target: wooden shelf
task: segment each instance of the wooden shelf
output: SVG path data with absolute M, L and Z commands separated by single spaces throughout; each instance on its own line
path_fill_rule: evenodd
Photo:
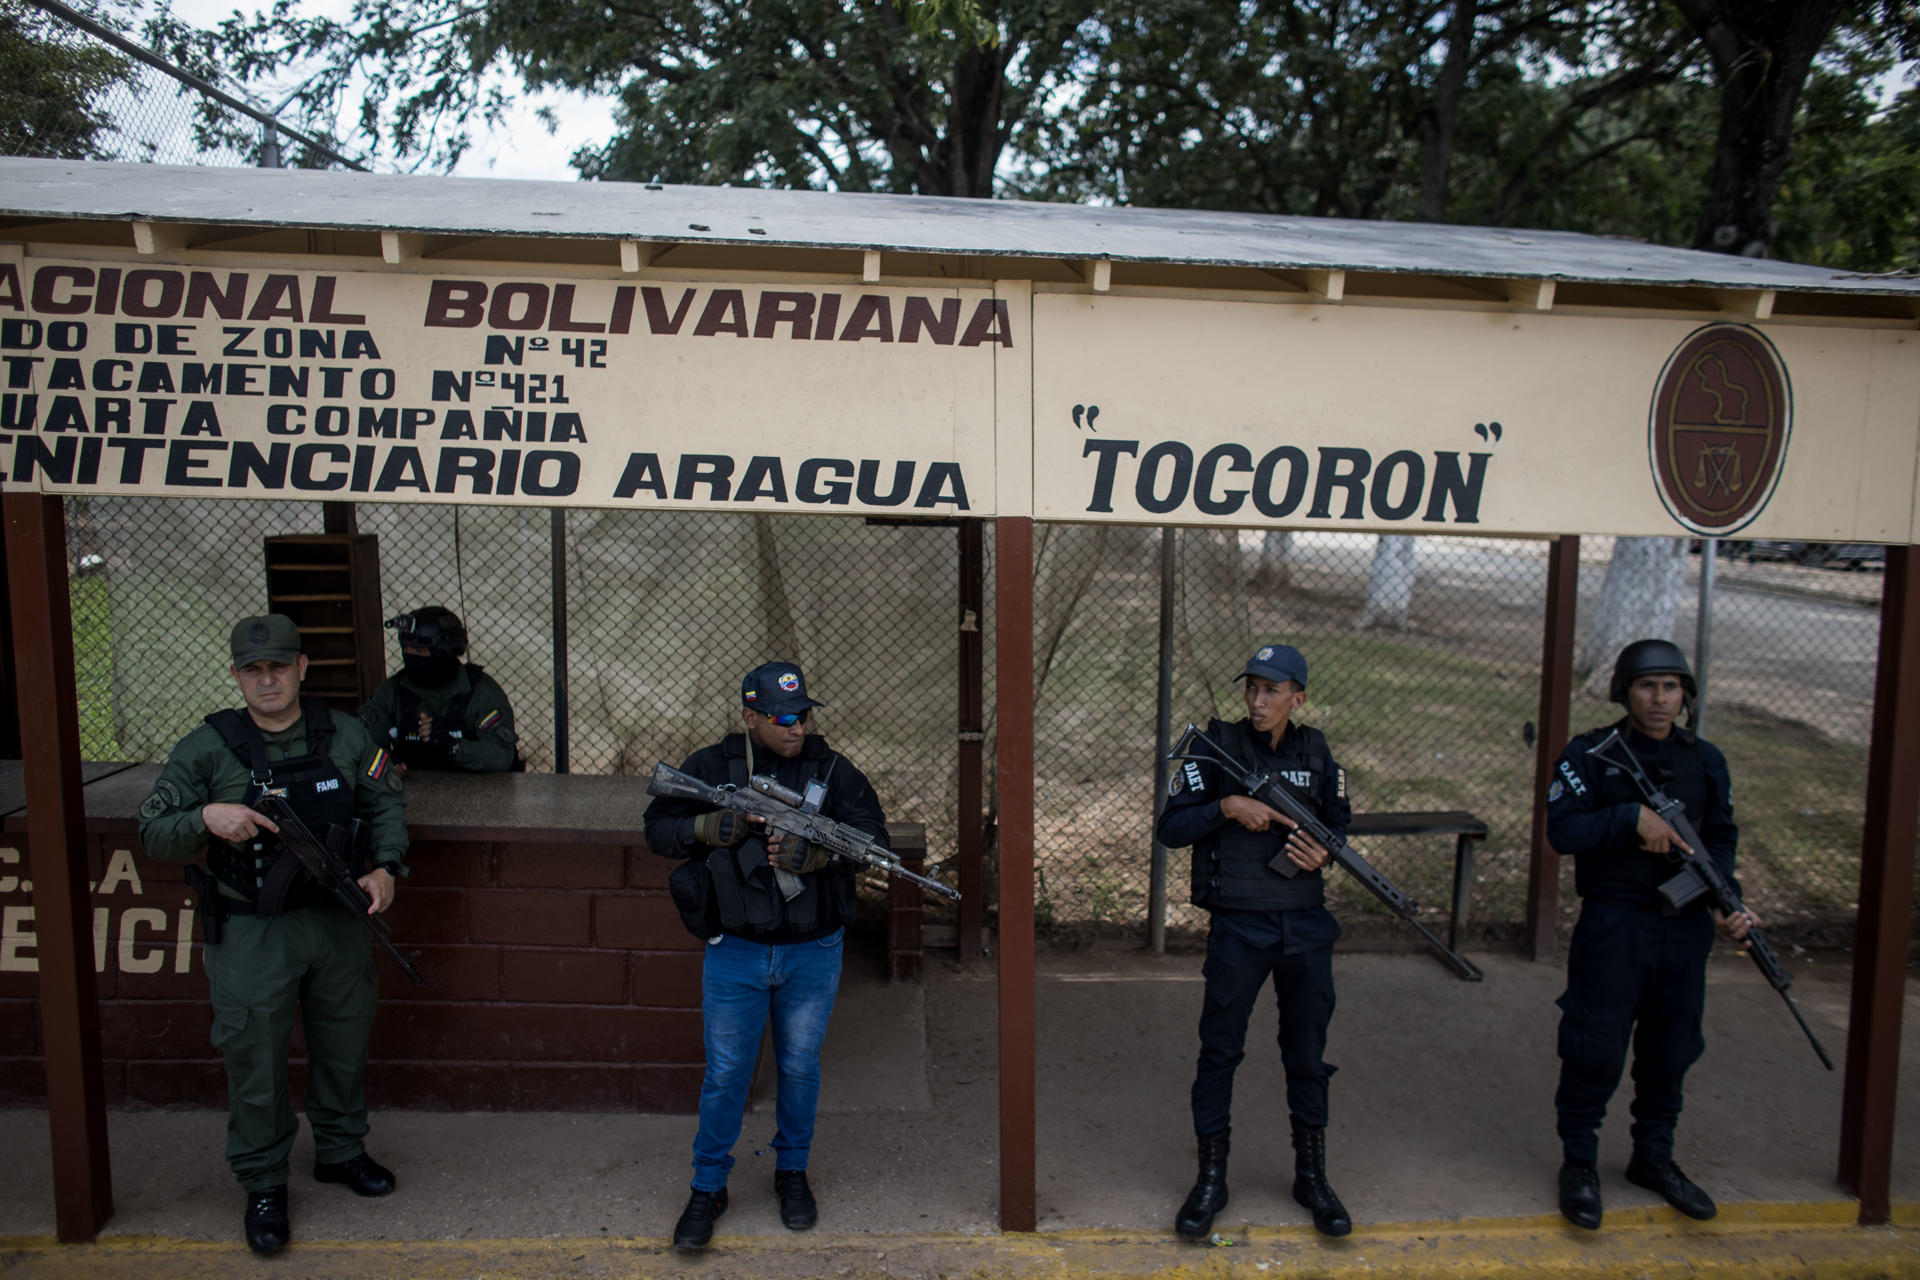
M 386 674 L 377 537 L 369 534 L 322 534 L 267 538 L 264 551 L 269 610 L 291 617 L 304 637 L 309 663 L 308 690 L 340 711 L 355 712 Z

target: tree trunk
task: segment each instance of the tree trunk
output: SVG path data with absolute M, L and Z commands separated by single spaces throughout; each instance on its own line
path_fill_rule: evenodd
M 1291 587 L 1291 557 L 1294 536 L 1293 532 L 1269 531 L 1264 535 L 1260 561 L 1254 572 L 1252 585 L 1265 590 L 1283 591 Z
M 1407 624 L 1411 597 L 1416 575 L 1416 545 L 1414 537 L 1405 535 L 1380 535 L 1377 540 L 1359 623 L 1360 627 L 1404 628 Z
M 1791 157 L 1794 117 L 1803 86 L 1814 59 L 1832 31 L 1842 6 L 1835 0 L 1673 0 L 1708 52 L 1721 90 L 1721 106 L 1714 164 L 1693 247 L 1751 257 L 1766 257 L 1775 233 L 1770 211 Z
M 1685 577 L 1687 539 L 1672 538 L 1617 538 L 1578 665 L 1588 675 L 1582 691 L 1589 696 L 1606 697 L 1614 659 L 1627 644 L 1646 638 L 1671 639 Z
M 771 517 L 767 515 L 754 515 L 753 524 L 756 559 L 761 587 L 765 632 L 770 654 L 780 655 L 782 660 L 798 662 L 799 646 L 793 611 L 780 563 L 777 541 Z
M 1426 222 L 1443 221 L 1448 199 L 1451 161 L 1455 144 L 1460 107 L 1473 57 L 1473 39 L 1479 0 L 1453 0 L 1446 33 L 1446 55 L 1433 87 L 1431 98 L 1418 119 L 1423 146 L 1420 195 L 1415 219 Z

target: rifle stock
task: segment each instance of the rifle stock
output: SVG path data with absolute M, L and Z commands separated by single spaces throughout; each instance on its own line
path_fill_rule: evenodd
M 1206 762 L 1227 772 L 1251 796 L 1291 819 L 1298 828 L 1330 851 L 1332 860 L 1428 941 L 1438 957 L 1459 976 L 1472 982 L 1483 979 L 1482 971 L 1450 947 L 1416 918 L 1418 903 L 1389 880 L 1314 814 L 1276 773 L 1251 770 L 1194 724 L 1189 724 L 1167 759 Z M 1270 865 L 1282 874 L 1289 874 L 1279 863 L 1298 871 L 1283 850 Z M 1205 751 L 1204 755 L 1191 754 L 1196 746 Z

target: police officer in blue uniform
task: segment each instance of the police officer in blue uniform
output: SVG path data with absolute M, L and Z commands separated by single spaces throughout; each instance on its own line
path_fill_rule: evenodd
M 1328 1081 L 1335 1069 L 1322 1057 L 1335 1004 L 1331 956 L 1341 929 L 1326 908 L 1322 870 L 1332 853 L 1208 764 L 1186 761 L 1173 775 L 1156 834 L 1169 847 L 1191 846 L 1191 901 L 1212 913 L 1204 967 L 1205 1001 L 1199 1025 L 1200 1050 L 1191 1099 L 1199 1156 L 1198 1178 L 1175 1218 L 1178 1234 L 1196 1240 L 1208 1238 L 1215 1215 L 1228 1204 L 1227 1170 L 1232 1090 L 1254 1004 L 1271 975 L 1278 1002 L 1279 1037 L 1296 1160 L 1295 1200 L 1310 1210 L 1317 1230 L 1334 1237 L 1350 1233 L 1351 1219 L 1325 1177 Z M 1231 723 L 1210 721 L 1209 734 L 1252 768 L 1277 770 L 1335 834 L 1343 836 L 1352 816 L 1343 773 L 1319 730 L 1290 721 L 1306 701 L 1307 663 L 1297 648 L 1271 644 L 1256 651 L 1243 671 L 1246 717 Z M 1282 853 L 1298 870 L 1290 879 L 1268 865 Z
M 1633 1051 L 1632 1157 L 1625 1174 L 1630 1183 L 1657 1192 L 1682 1214 L 1702 1220 L 1715 1216 L 1715 1204 L 1672 1160 L 1685 1072 L 1702 1054 L 1705 968 L 1716 927 L 1736 941 L 1760 922 L 1749 910 L 1723 918 L 1699 901 L 1677 915 L 1664 908 L 1657 888 L 1676 871 L 1671 854 L 1685 848 L 1675 830 L 1650 808 L 1628 774 L 1588 755 L 1591 748 L 1616 728 L 1655 784 L 1680 802 L 1712 859 L 1732 879 L 1738 833 L 1732 814 L 1729 772 L 1722 752 L 1677 722 L 1697 689 L 1684 654 L 1668 640 L 1647 639 L 1630 644 L 1617 656 L 1609 696 L 1627 709 L 1622 720 L 1575 737 L 1559 758 L 1548 794 L 1548 836 L 1559 853 L 1573 857 L 1582 910 L 1571 941 L 1557 1045 L 1562 1066 L 1555 1103 L 1564 1159 L 1558 1180 L 1562 1215 L 1578 1226 L 1597 1230 L 1602 1218 L 1596 1139 L 1609 1100 L 1618 1086 L 1630 1045 Z

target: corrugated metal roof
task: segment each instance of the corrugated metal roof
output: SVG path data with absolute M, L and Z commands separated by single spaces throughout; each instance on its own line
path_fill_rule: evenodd
M 1920 296 L 1920 280 L 1910 276 L 1865 277 L 1801 264 L 1727 256 L 1575 233 L 1230 213 L 824 192 L 623 183 L 551 182 L 320 171 L 219 168 L 0 158 L 0 216 L 51 219 L 122 220 L 513 237 L 629 239 L 702 243 L 1201 265 L 1535 279 L 1621 284 Z

